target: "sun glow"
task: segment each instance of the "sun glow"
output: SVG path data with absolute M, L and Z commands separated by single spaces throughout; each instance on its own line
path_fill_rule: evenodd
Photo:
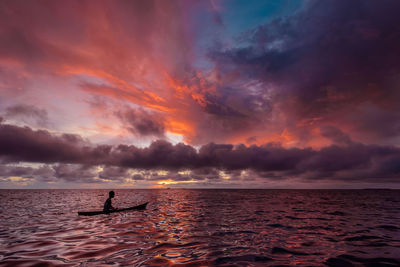
M 169 179 L 165 180 L 161 180 L 157 182 L 157 185 L 171 185 L 175 184 L 190 183 L 198 183 L 199 181 L 192 180 L 180 181 L 176 181 Z
M 223 171 L 219 171 L 219 175 L 221 178 L 226 180 L 231 179 L 231 176 L 227 174 Z
M 27 186 L 31 181 L 31 179 L 21 177 L 13 176 L 12 177 L 8 177 L 7 181 L 8 180 L 11 181 L 11 182 L 21 186 Z

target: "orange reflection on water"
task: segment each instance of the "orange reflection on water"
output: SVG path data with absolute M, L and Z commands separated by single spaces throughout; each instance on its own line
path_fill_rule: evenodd
M 85 217 L 76 215 L 78 210 L 93 210 L 101 209 L 109 190 L 0 190 L 0 197 L 8 200 L 2 204 L 7 212 L 1 212 L 0 247 L 2 264 L 6 266 L 25 265 L 80 265 L 90 263 L 97 266 L 115 264 L 129 266 L 182 266 L 186 264 L 196 266 L 234 265 L 239 264 L 247 266 L 284 265 L 319 266 L 331 262 L 344 262 L 348 266 L 367 262 L 372 259 L 377 265 L 389 262 L 398 265 L 398 241 L 395 237 L 400 230 L 396 224 L 399 219 L 398 206 L 400 196 L 396 190 L 388 190 L 384 193 L 372 190 L 185 190 L 181 189 L 155 190 L 117 190 L 113 205 L 117 207 L 126 207 L 150 201 L 146 210 Z

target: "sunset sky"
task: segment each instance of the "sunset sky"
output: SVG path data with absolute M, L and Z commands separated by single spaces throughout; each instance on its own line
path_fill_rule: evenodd
M 307 0 L 232 1 L 228 0 L 114 1 L 37 1 L 2 0 L 0 4 L 0 188 L 273 188 L 356 188 L 375 187 L 400 188 L 400 0 L 348 0 L 317 1 Z

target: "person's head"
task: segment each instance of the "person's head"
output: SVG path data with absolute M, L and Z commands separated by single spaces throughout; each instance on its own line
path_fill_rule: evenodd
M 114 198 L 115 193 L 113 192 L 115 191 L 110 191 L 109 193 L 109 197 L 112 198 Z

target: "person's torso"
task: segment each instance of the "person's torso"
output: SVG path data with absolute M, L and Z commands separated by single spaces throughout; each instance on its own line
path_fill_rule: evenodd
M 103 210 L 105 211 L 109 211 L 110 210 L 112 205 L 111 204 L 111 198 L 108 198 L 105 203 L 104 206 Z

